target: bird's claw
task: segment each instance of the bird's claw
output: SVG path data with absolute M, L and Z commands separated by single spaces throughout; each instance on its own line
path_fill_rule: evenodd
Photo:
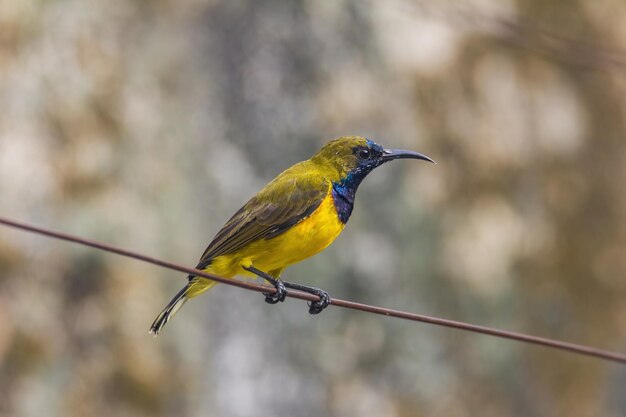
M 276 291 L 273 293 L 263 293 L 265 296 L 265 302 L 271 304 L 275 304 L 279 302 L 283 302 L 285 299 L 287 294 L 287 290 L 282 280 L 277 279 L 273 284 Z
M 321 289 L 317 288 L 313 288 L 313 292 L 312 290 L 311 293 L 317 295 L 320 299 L 317 301 L 312 301 L 308 302 L 309 309 L 309 313 L 312 315 L 318 314 L 324 310 L 331 303 L 331 299 L 328 293 Z

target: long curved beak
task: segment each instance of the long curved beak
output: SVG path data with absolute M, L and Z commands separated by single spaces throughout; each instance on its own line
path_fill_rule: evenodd
M 429 157 L 423 154 L 413 151 L 398 149 L 384 149 L 383 154 L 381 158 L 384 162 L 390 161 L 396 159 L 418 159 L 428 161 L 436 164 L 436 162 Z

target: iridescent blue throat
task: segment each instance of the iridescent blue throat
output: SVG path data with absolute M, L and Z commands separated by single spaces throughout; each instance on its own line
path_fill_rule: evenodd
M 332 195 L 336 211 L 340 221 L 345 224 L 349 219 L 353 209 L 356 190 L 367 173 L 361 170 L 357 170 L 349 174 L 339 182 L 333 182 Z

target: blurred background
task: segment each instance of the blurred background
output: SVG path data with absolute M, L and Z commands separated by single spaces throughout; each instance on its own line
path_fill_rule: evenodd
M 361 186 L 349 227 L 329 250 L 286 271 L 285 279 L 319 286 L 341 298 L 626 351 L 626 3 L 618 0 L 469 0 L 465 1 L 417 0 L 218 1 L 208 0 L 1 0 L 0 5 L 0 214 L 193 266 L 219 227 L 258 189 L 283 169 L 310 156 L 330 138 L 350 134 L 367 136 L 386 146 L 418 150 L 436 159 L 438 165 L 402 161 L 379 168 Z M 0 415 L 5 416 L 492 416 L 625 416 L 626 368 L 618 365 L 518 343 L 333 308 L 313 318 L 302 301 L 289 300 L 278 306 L 265 305 L 262 295 L 222 286 L 186 305 L 157 340 L 148 335 L 149 324 L 183 283 L 185 275 L 93 250 L 4 228 L 0 230 Z

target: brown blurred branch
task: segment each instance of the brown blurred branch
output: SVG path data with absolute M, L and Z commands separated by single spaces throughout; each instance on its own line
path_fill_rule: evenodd
M 520 47 L 549 58 L 555 59 L 565 64 L 578 66 L 590 69 L 626 69 L 626 53 L 615 48 L 597 42 L 570 37 L 554 31 L 527 18 L 519 17 L 515 19 L 505 18 L 494 18 L 493 23 L 499 28 L 498 33 L 502 41 L 516 47 Z
M 333 298 L 330 303 L 335 306 L 403 319 L 421 322 L 504 338 L 552 348 L 620 363 L 626 364 L 626 355 L 606 350 L 535 336 L 466 323 L 375 306 Z M 266 293 L 272 293 L 276 291 L 273 287 L 221 277 L 195 269 L 143 255 L 120 248 L 71 235 L 42 228 L 0 217 L 0 223 L 7 226 L 90 247 L 128 257 L 188 274 L 199 276 L 229 285 L 235 286 L 249 290 Z M 318 297 L 314 295 L 290 290 L 286 296 L 309 301 L 318 301 Z
M 553 29 L 549 24 L 514 12 L 509 13 L 505 12 L 497 13 L 482 12 L 464 4 L 416 1 L 397 4 L 402 8 L 409 12 L 431 17 L 448 23 L 456 27 L 462 27 L 468 30 L 491 35 L 496 40 L 511 47 L 520 48 L 566 65 L 595 70 L 621 70 L 626 69 L 626 52 L 618 47 L 594 38 L 581 38 L 565 34 Z

